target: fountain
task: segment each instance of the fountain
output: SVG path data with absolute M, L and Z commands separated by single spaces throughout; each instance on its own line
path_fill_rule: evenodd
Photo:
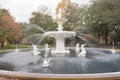
M 48 44 L 45 45 L 45 48 L 40 48 L 38 51 L 38 48 L 36 44 L 34 44 L 32 45 L 33 49 L 22 50 L 18 50 L 20 51 L 16 53 L 14 51 L 6 52 L 0 54 L 0 80 L 53 80 L 51 79 L 58 80 L 119 80 L 120 78 L 120 50 L 115 50 L 115 53 L 117 54 L 113 54 L 110 49 L 90 48 L 85 48 L 86 43 L 80 46 L 82 47 L 78 47 L 81 45 L 78 43 L 76 44 L 75 48 L 73 48 L 65 47 L 64 39 L 67 38 L 72 37 L 76 35 L 76 33 L 71 31 L 65 31 L 64 32 L 62 24 L 67 20 L 61 16 L 61 10 L 60 10 L 58 15 L 54 21 L 58 23 L 58 27 L 57 30 L 59 31 L 55 31 L 45 32 L 43 35 L 46 37 L 51 37 L 55 38 L 56 42 L 56 47 L 52 49 L 51 48 L 50 49 Z M 66 58 L 66 55 L 70 55 L 69 57 L 67 56 Z
M 46 32 L 44 35 L 46 36 L 55 38 L 56 42 L 56 46 L 55 50 L 53 50 L 50 52 L 54 54 L 53 55 L 59 56 L 57 55 L 61 56 L 65 56 L 63 55 L 68 54 L 70 53 L 70 51 L 66 49 L 64 41 L 65 38 L 72 37 L 76 35 L 76 33 L 71 31 L 63 31 L 63 26 L 62 26 L 65 21 L 66 23 L 66 19 L 64 18 L 62 18 L 61 10 L 60 8 L 59 13 L 55 19 L 53 20 L 58 23 L 58 27 L 57 30 L 59 31 L 54 31 Z
M 20 50 L 17 48 L 17 44 L 16 43 L 15 52 L 18 52 Z

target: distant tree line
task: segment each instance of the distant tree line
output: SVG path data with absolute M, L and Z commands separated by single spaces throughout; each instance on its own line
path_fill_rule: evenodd
M 56 14 L 60 13 L 59 12 L 60 7 L 62 10 L 63 15 L 61 16 L 67 18 L 67 22 L 64 25 L 64 30 L 73 30 L 77 28 L 78 35 L 79 34 L 83 34 L 81 33 L 90 34 L 97 38 L 98 42 L 98 43 L 102 43 L 107 44 L 110 42 L 116 42 L 114 43 L 120 42 L 120 35 L 118 30 L 120 30 L 120 4 L 119 6 L 120 2 L 119 0 L 91 0 L 90 4 L 84 5 L 80 5 L 76 3 L 73 3 L 69 0 L 62 0 L 58 5 L 56 9 Z M 32 17 L 30 19 L 30 23 L 36 24 L 42 27 L 47 30 L 55 30 L 57 26 L 52 20 L 52 18 L 49 14 L 45 14 L 45 11 L 48 9 L 41 9 L 45 7 L 44 5 L 42 8 L 38 10 L 44 10 L 42 11 L 33 12 L 32 14 Z

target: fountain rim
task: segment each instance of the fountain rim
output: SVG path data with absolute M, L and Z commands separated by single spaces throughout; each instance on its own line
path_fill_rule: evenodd
M 109 78 L 116 77 L 120 77 L 120 72 L 115 72 L 101 73 L 94 73 L 90 74 L 92 73 L 86 74 L 47 74 L 37 73 L 33 73 L 19 72 L 12 71 L 0 70 L 0 75 L 14 76 L 25 77 L 39 78 Z
M 44 35 L 57 34 L 55 33 L 59 34 L 64 33 L 68 34 L 72 34 L 76 35 L 76 33 L 71 31 L 48 31 L 50 32 L 45 32 Z
M 51 31 L 47 32 L 43 34 L 45 37 L 49 37 L 60 38 L 68 38 L 76 35 L 76 33 L 71 31 Z M 66 35 L 67 35 L 67 36 L 66 37 Z

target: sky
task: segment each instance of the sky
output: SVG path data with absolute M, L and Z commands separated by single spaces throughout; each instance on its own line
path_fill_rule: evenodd
M 28 22 L 29 18 L 30 18 L 33 11 L 37 11 L 38 9 L 41 5 L 45 5 L 49 7 L 50 10 L 51 8 L 51 15 L 55 15 L 55 9 L 58 3 L 62 1 L 60 0 L 0 0 L 0 7 L 7 9 L 8 9 L 11 14 L 15 19 L 16 22 Z M 70 1 L 75 2 L 81 4 L 88 4 L 89 2 L 89 0 L 72 0 Z

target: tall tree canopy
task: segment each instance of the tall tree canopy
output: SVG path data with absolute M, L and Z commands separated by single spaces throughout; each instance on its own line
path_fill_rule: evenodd
M 39 11 L 35 11 L 32 13 L 32 17 L 30 19 L 30 23 L 35 24 L 41 27 L 46 31 L 51 30 L 55 30 L 56 25 L 57 27 L 56 23 L 53 22 L 52 18 L 53 17 L 49 15 L 49 11 L 47 6 L 40 6 L 38 10 Z
M 14 42 L 19 41 L 21 34 L 21 29 L 18 23 L 16 23 L 12 16 L 10 14 L 8 10 L 0 8 L 0 41 L 1 47 L 4 47 L 4 43 L 7 41 Z
M 64 26 L 65 30 L 72 30 L 77 27 L 81 25 L 82 25 L 83 21 L 82 22 L 83 16 L 82 16 L 84 12 L 84 11 L 83 7 L 76 3 L 72 3 L 71 0 L 62 0 L 58 5 L 56 9 L 56 14 L 58 14 L 60 8 L 62 11 L 62 17 L 64 17 L 68 20 L 67 21 Z
M 38 11 L 34 11 L 32 14 L 32 17 L 28 20 L 31 22 L 29 23 L 33 25 L 29 26 L 31 25 L 28 25 L 29 27 L 36 26 L 37 30 L 36 29 L 32 29 L 32 31 L 30 32 L 33 32 L 29 34 L 34 35 L 31 37 L 32 36 L 28 37 L 28 39 L 29 41 L 36 44 L 41 43 L 43 37 L 42 36 L 40 33 L 43 33 L 47 31 L 56 30 L 57 25 L 53 20 L 51 15 L 50 17 L 50 13 L 49 15 L 50 11 L 49 8 L 46 6 L 43 5 L 39 7 Z M 51 40 L 49 39 L 50 40 L 46 42 L 50 43 L 49 42 L 51 43 Z M 34 42 L 32 39 L 34 37 Z M 29 31 L 27 32 L 29 33 Z M 38 37 L 39 35 L 39 39 Z M 46 41 L 45 39 L 44 41 Z M 52 41 L 53 43 L 53 40 Z
M 100 39 L 102 36 L 106 45 L 108 42 L 108 36 L 110 36 L 110 34 L 114 29 L 115 26 L 119 26 L 120 24 L 120 14 L 119 16 L 120 12 L 120 1 L 118 0 L 92 0 L 92 4 L 89 6 L 87 14 L 88 17 L 85 17 L 88 19 L 86 19 L 89 23 L 89 27 L 90 25 L 91 29 L 95 35 L 97 32 L 97 34 Z
M 66 13 L 66 11 L 71 4 L 71 0 L 63 0 L 57 5 L 56 12 L 56 16 L 59 12 L 59 9 L 62 9 L 62 17 L 64 17 Z

